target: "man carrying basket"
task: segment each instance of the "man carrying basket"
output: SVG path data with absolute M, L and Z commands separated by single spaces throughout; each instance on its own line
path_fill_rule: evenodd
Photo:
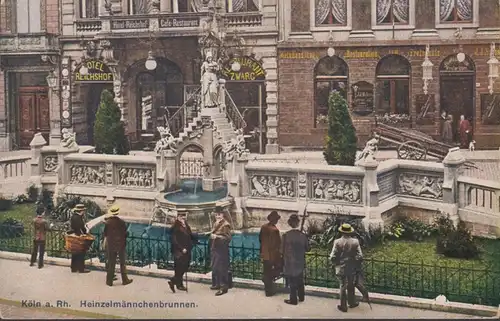
M 85 206 L 82 204 L 77 204 L 73 210 L 73 214 L 70 220 L 70 225 L 71 229 L 67 234 L 74 234 L 78 236 L 82 235 L 87 234 L 87 230 L 84 223 L 83 216 L 85 212 Z M 71 253 L 71 273 L 89 273 L 89 269 L 85 269 L 85 259 L 86 251 L 78 253 Z

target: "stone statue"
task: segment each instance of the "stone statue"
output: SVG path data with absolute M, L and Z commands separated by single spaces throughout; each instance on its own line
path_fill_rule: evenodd
M 63 128 L 62 131 L 62 138 L 60 143 L 61 147 L 66 148 L 73 148 L 78 147 L 77 143 L 76 142 L 75 134 L 71 132 L 66 128 Z
M 361 153 L 357 158 L 357 161 L 366 159 L 371 156 L 374 160 L 375 152 L 377 151 L 379 142 L 379 136 L 375 134 L 374 138 L 371 139 L 367 142 L 365 147 Z
M 206 59 L 203 63 L 201 69 L 202 98 L 203 103 L 203 107 L 216 107 L 218 104 L 218 82 L 217 73 L 219 69 L 219 64 L 213 60 L 212 52 L 208 52 L 206 55 Z
M 170 150 L 174 152 L 175 154 L 176 150 L 177 144 L 176 140 L 172 134 L 171 133 L 170 129 L 171 128 L 159 126 L 161 127 L 157 127 L 157 129 L 160 134 L 160 139 L 156 144 L 154 151 L 159 154 L 161 151 Z
M 236 135 L 236 138 L 231 139 L 231 141 L 226 142 L 226 144 L 224 148 L 224 152 L 227 156 L 229 158 L 233 157 L 235 154 L 239 156 L 241 156 L 247 153 L 245 138 L 244 134 L 242 129 L 239 129 L 235 131 Z

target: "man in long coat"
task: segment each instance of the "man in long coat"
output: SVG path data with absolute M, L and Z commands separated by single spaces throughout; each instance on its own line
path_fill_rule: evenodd
M 193 245 L 197 243 L 196 239 L 193 234 L 190 227 L 186 221 L 186 213 L 178 213 L 177 218 L 171 229 L 171 249 L 174 260 L 174 269 L 175 273 L 173 278 L 170 279 L 168 283 L 171 291 L 175 293 L 175 288 L 181 291 L 187 291 L 183 284 L 183 276 L 188 270 L 190 264 Z
M 228 292 L 230 280 L 229 279 L 230 257 L 229 249 L 231 238 L 231 227 L 228 221 L 224 218 L 224 214 L 221 207 L 216 207 L 215 211 L 216 213 L 216 220 L 211 233 L 211 262 L 212 272 L 215 282 L 214 288 L 218 289 L 215 295 L 218 296 L 225 294 Z
M 442 141 L 447 144 L 453 144 L 453 120 L 453 116 L 452 115 L 448 115 L 444 123 L 443 124 L 442 137 Z
M 263 261 L 263 280 L 265 288 L 265 293 L 268 297 L 275 294 L 274 280 L 281 272 L 282 268 L 281 239 L 280 232 L 276 225 L 279 221 L 280 217 L 277 211 L 272 211 L 267 218 L 269 222 L 265 224 L 261 227 L 259 236 L 260 246 L 260 254 Z
M 330 258 L 335 267 L 336 275 L 340 282 L 340 304 L 336 307 L 343 312 L 347 312 L 348 308 L 355 308 L 360 304 L 355 301 L 355 295 L 354 291 L 355 287 L 355 279 L 359 264 L 363 257 L 359 240 L 353 236 L 354 230 L 350 224 L 342 224 L 339 228 L 339 232 L 342 232 L 342 237 L 334 241 L 334 242 Z
M 83 217 L 85 212 L 85 206 L 82 204 L 77 204 L 73 210 L 73 214 L 70 220 L 70 226 L 71 230 L 67 233 L 78 235 L 78 236 L 83 235 L 87 233 L 87 229 L 86 229 Z M 91 272 L 85 268 L 85 258 L 86 252 L 82 252 L 84 253 L 71 254 L 71 271 L 74 273 L 86 273 Z
M 466 119 L 464 115 L 461 115 L 460 118 L 459 128 L 460 146 L 462 148 L 468 148 L 469 146 L 469 139 L 471 135 L 472 127 L 469 121 L 469 120 Z
M 46 233 L 52 229 L 48 222 L 43 216 L 45 212 L 42 208 L 37 209 L 37 215 L 33 222 L 34 223 L 35 237 L 33 241 L 33 250 L 30 262 L 30 266 L 34 266 L 37 259 L 37 255 L 38 253 L 38 267 L 40 270 L 43 266 L 44 255 L 45 251 L 46 239 Z
M 103 234 L 106 239 L 107 253 L 108 262 L 107 269 L 106 284 L 112 287 L 115 274 L 115 269 L 117 257 L 119 258 L 120 264 L 120 271 L 123 285 L 131 284 L 133 280 L 127 277 L 125 259 L 126 249 L 127 227 L 125 221 L 118 216 L 120 211 L 119 206 L 114 206 L 109 209 L 108 215 L 112 216 L 106 220 Z
M 290 295 L 289 299 L 284 300 L 285 303 L 297 306 L 298 302 L 303 302 L 305 299 L 304 273 L 306 262 L 306 252 L 310 251 L 310 246 L 306 235 L 298 229 L 300 221 L 298 215 L 292 214 L 288 220 L 288 224 L 292 229 L 284 234 L 282 238 L 282 249 L 284 265 L 283 268 L 283 272 L 288 282 L 290 289 Z

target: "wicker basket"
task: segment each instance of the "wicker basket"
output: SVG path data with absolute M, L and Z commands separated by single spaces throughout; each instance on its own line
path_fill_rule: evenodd
M 74 234 L 65 234 L 65 249 L 69 252 L 73 254 L 77 254 L 87 252 L 90 248 L 95 239 L 94 235 L 87 234 L 79 236 L 78 236 Z

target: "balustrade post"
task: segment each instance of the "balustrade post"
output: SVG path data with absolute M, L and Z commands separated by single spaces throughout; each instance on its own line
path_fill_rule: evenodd
M 47 145 L 47 141 L 44 138 L 41 133 L 35 133 L 34 137 L 30 143 L 31 154 L 30 167 L 30 181 L 29 179 L 31 185 L 35 185 L 37 188 L 41 188 L 42 184 L 41 183 L 41 177 L 43 169 L 43 159 L 41 156 L 41 151 L 43 146 Z
M 372 208 L 377 208 L 379 205 L 379 188 L 377 180 L 377 173 L 378 163 L 371 155 L 366 158 L 358 161 L 355 165 L 364 168 L 365 174 L 363 179 L 362 194 L 363 205 L 364 205 L 366 215 L 364 221 L 363 219 L 363 224 L 368 228 L 371 226 L 375 226 L 383 228 L 383 221 L 381 217 L 381 214 L 378 210 L 373 212 Z
M 68 155 L 73 153 L 77 153 L 79 152 L 79 148 L 78 146 L 74 146 L 70 148 L 63 147 L 59 147 L 56 151 L 58 156 L 58 169 L 56 173 L 57 173 L 57 183 L 59 186 L 61 188 L 71 180 L 71 174 L 67 167 L 67 163 L 65 163 L 64 158 Z
M 459 147 L 455 147 L 450 149 L 443 161 L 444 169 L 444 177 L 442 189 L 443 189 L 443 202 L 449 204 L 458 204 L 459 191 L 458 186 L 458 170 L 466 161 L 463 155 L 460 151 Z
M 226 89 L 225 88 L 226 80 L 224 79 L 219 79 L 219 92 L 218 96 L 219 102 L 219 108 L 221 112 L 225 112 L 226 110 L 226 104 L 225 97 L 226 99 L 225 93 Z
M 171 186 L 174 184 L 179 184 L 180 180 L 178 158 L 177 154 L 171 150 L 167 150 L 156 156 L 157 166 L 157 185 L 159 188 L 163 187 L 163 190 L 167 190 Z
M 234 201 L 234 207 L 233 211 L 235 214 L 235 228 L 238 229 L 243 228 L 246 224 L 244 217 L 245 213 L 242 208 L 245 207 L 245 200 L 249 195 L 248 176 L 245 169 L 248 162 L 247 154 L 244 154 L 238 157 L 238 155 L 234 155 L 231 161 L 232 164 L 227 163 L 231 168 L 227 171 L 231 174 L 229 174 L 228 185 L 228 194 L 233 197 Z

